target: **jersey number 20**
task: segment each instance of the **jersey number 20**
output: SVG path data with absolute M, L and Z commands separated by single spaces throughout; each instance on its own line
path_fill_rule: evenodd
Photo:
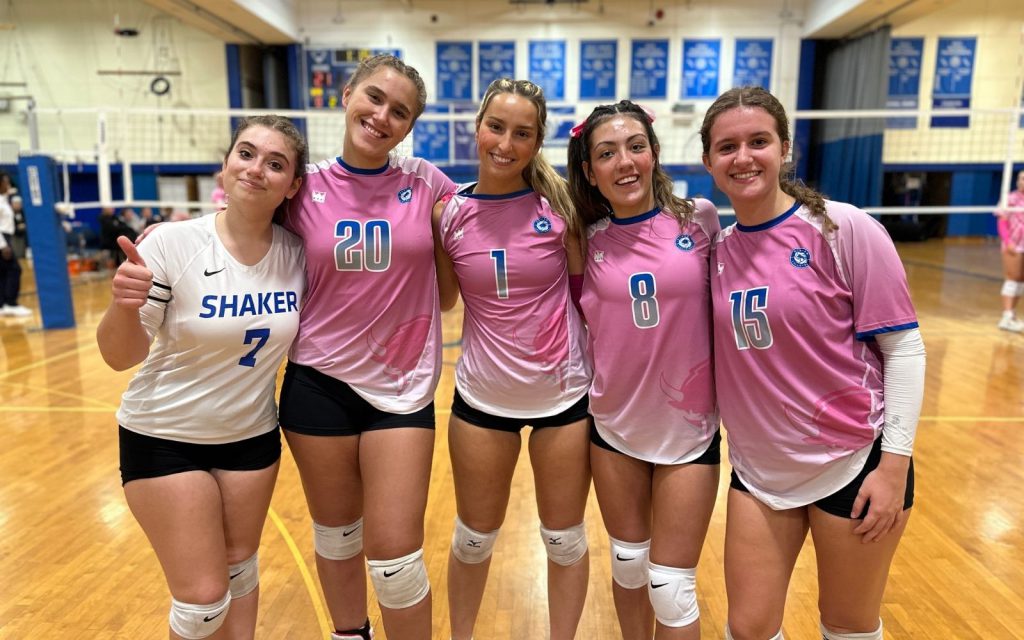
M 337 271 L 365 271 L 378 272 L 387 270 L 391 261 L 391 232 L 388 220 L 370 220 L 363 224 L 356 220 L 345 219 L 336 222 L 335 237 L 341 239 L 335 246 L 335 257 Z
M 736 343 L 739 350 L 745 350 L 752 347 L 761 350 L 770 348 L 773 342 L 773 338 L 766 311 L 768 300 L 768 287 L 759 287 L 746 290 L 732 291 L 729 296 L 732 321 Z

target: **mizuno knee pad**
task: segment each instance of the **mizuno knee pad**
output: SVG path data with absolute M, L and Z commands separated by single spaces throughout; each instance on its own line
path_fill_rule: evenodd
M 485 533 L 479 532 L 465 525 L 460 518 L 456 517 L 451 549 L 454 556 L 460 561 L 467 564 L 478 564 L 483 562 L 491 556 L 500 529 Z
M 561 530 L 552 530 L 541 527 L 540 530 L 547 554 L 549 559 L 562 566 L 569 566 L 575 564 L 586 554 L 588 547 L 584 522 L 567 529 Z

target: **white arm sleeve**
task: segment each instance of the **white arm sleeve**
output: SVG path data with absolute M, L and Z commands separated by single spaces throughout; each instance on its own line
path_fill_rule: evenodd
M 883 368 L 884 374 L 883 391 L 885 404 L 881 451 L 907 456 L 911 456 L 922 404 L 925 379 L 925 349 L 919 330 L 915 329 L 878 334 L 875 338 L 883 355 Z

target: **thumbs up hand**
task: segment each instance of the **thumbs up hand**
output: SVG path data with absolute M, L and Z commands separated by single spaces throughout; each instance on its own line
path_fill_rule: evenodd
M 137 248 L 127 236 L 118 236 L 117 241 L 118 245 L 128 258 L 120 265 L 115 274 L 112 283 L 113 302 L 117 306 L 127 309 L 139 309 L 145 304 L 153 281 L 153 274 L 147 267 Z

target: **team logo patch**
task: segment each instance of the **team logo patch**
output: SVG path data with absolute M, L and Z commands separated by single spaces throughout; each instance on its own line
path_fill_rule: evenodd
M 679 249 L 683 251 L 690 251 L 694 248 L 695 244 L 693 238 L 688 234 L 680 234 L 675 241 L 675 246 Z
M 551 230 L 552 226 L 551 222 L 548 218 L 541 216 L 536 219 L 533 223 L 533 227 L 537 232 L 542 234 L 547 233 Z
M 460 226 L 453 234 L 453 241 L 456 241 L 462 239 L 464 235 L 464 228 Z
M 408 187 L 403 189 L 398 192 L 398 201 L 403 204 L 409 203 L 412 198 L 412 187 Z
M 326 192 L 318 191 L 312 191 L 312 201 L 315 203 L 325 203 L 326 197 Z
M 595 263 L 600 263 L 604 261 L 604 251 L 596 250 L 592 253 L 593 259 Z
M 799 268 L 805 268 L 809 267 L 811 258 L 810 253 L 806 248 L 797 248 L 792 251 L 790 258 L 790 261 L 793 266 Z

